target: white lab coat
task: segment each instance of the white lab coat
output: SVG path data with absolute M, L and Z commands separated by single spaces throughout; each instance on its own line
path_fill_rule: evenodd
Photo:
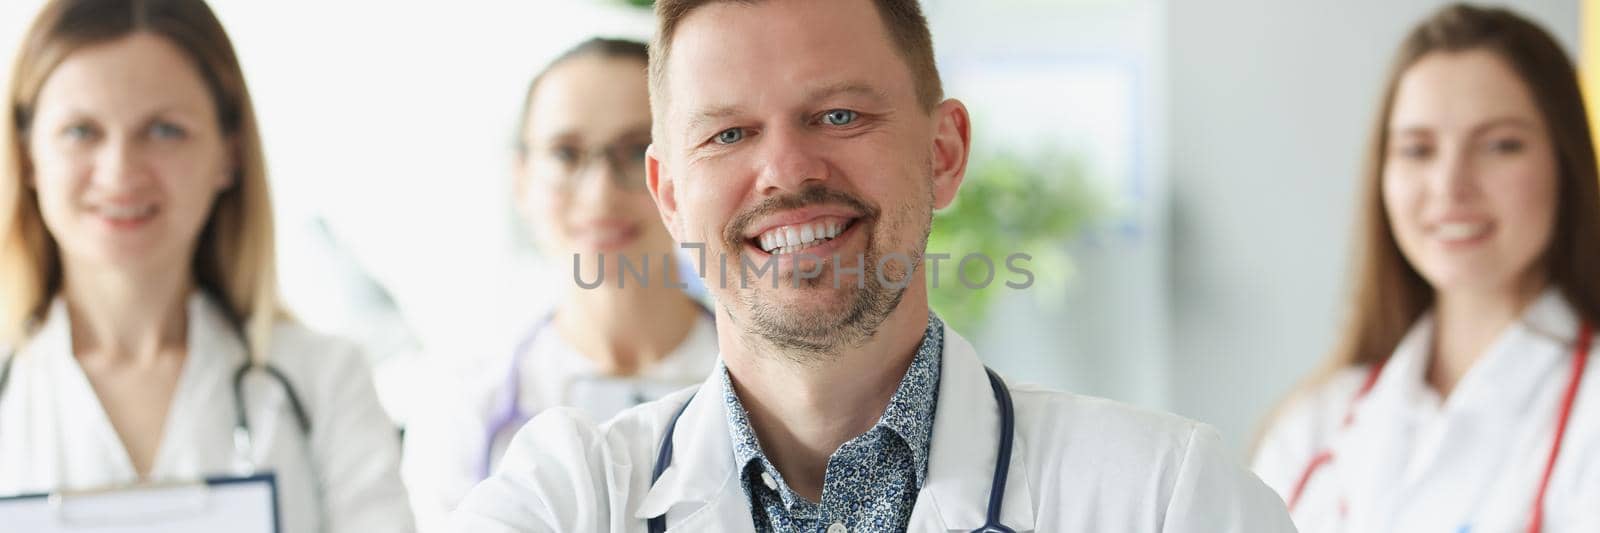
M 1560 293 L 1551 289 L 1535 301 L 1516 324 L 1505 330 L 1442 404 L 1436 392 L 1424 383 L 1434 329 L 1432 316 L 1424 316 L 1401 341 L 1365 399 L 1356 404 L 1351 426 L 1340 426 L 1370 368 L 1345 369 L 1326 383 L 1291 400 L 1260 445 L 1253 467 L 1263 480 L 1287 498 L 1317 452 L 1328 449 L 1334 457 L 1312 476 L 1293 515 L 1302 532 L 1525 532 L 1538 485 L 1553 440 L 1560 399 L 1570 380 L 1573 343 L 1581 323 Z M 1544 533 L 1600 531 L 1600 366 L 1591 355 L 1545 500 Z
M 1016 420 L 1014 448 L 1001 516 L 1004 524 L 1020 532 L 1292 532 L 1281 499 L 1225 454 L 1214 429 L 1173 416 L 1140 411 L 1117 403 L 1012 384 Z M 719 377 L 714 374 L 703 383 L 677 425 L 673 464 L 652 488 L 650 478 L 664 427 L 692 391 L 684 391 L 632 410 L 598 427 L 570 409 L 551 412 L 534 419 L 517 436 L 500 469 L 471 492 L 455 513 L 457 528 L 464 532 L 645 532 L 647 518 L 666 512 L 669 532 L 753 532 L 748 500 L 737 478 Z M 911 514 L 909 532 L 970 531 L 984 524 L 996 454 L 1000 414 L 983 368 L 972 346 L 947 327 L 928 475 Z
M 494 466 L 519 428 L 512 426 L 490 441 L 488 432 L 493 420 L 503 414 L 510 360 L 510 356 L 485 364 L 479 361 L 464 368 L 451 368 L 440 372 L 439 389 L 407 427 L 401 474 L 407 484 L 420 531 L 427 533 L 449 531 L 449 514 L 479 480 L 486 451 L 491 449 Z M 602 369 L 564 340 L 548 322 L 535 326 L 523 352 L 508 355 L 523 358 L 519 366 L 519 405 L 522 413 L 533 415 L 555 407 L 575 407 L 594 419 L 607 419 L 638 403 L 632 396 L 653 400 L 699 382 L 715 364 L 717 351 L 715 321 L 708 316 L 700 316 L 687 337 L 675 349 L 637 375 L 626 378 L 606 378 Z
M 245 380 L 245 403 L 255 442 L 254 461 L 276 474 L 282 532 L 405 532 L 414 528 L 398 473 L 398 435 L 377 402 L 368 370 L 356 349 L 285 321 L 273 333 L 269 361 L 291 381 L 312 423 L 310 439 L 300 433 L 280 385 L 258 373 Z M 124 486 L 140 479 L 71 348 L 70 324 L 64 303 L 56 301 L 31 342 L 16 355 L 8 386 L 0 396 L 0 495 Z M 214 475 L 235 475 L 232 430 L 235 422 L 232 377 L 246 353 L 218 307 L 198 293 L 188 301 L 188 350 L 148 481 L 187 481 Z

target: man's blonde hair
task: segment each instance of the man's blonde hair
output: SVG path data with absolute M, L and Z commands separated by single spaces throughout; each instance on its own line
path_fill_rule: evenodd
M 930 30 L 918 0 L 873 0 L 890 39 L 907 63 L 914 78 L 919 103 L 927 110 L 931 110 L 943 100 L 942 82 L 937 68 Z M 658 114 L 665 101 L 665 70 L 674 36 L 679 26 L 694 10 L 714 3 L 734 3 L 752 5 L 771 0 L 657 0 L 655 4 L 658 26 L 650 47 L 649 68 L 651 107 L 657 111 L 657 128 L 663 122 Z

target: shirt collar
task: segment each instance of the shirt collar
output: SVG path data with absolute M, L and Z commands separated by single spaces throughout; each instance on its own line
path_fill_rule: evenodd
M 877 423 L 868 432 L 886 428 L 906 442 L 913 455 L 919 486 L 926 481 L 932 430 L 938 395 L 945 326 L 935 313 L 930 312 L 928 323 L 923 339 L 900 384 Z M 723 397 L 727 410 L 730 435 L 732 439 L 736 466 L 740 472 L 747 472 L 752 462 L 758 463 L 761 469 L 773 476 L 786 507 L 792 508 L 798 503 L 798 497 L 788 486 L 763 452 L 746 410 L 735 392 L 727 368 L 719 363 L 717 373 L 721 376 Z
M 892 397 L 877 425 L 892 430 L 904 440 L 912 451 L 917 470 L 916 475 L 919 485 L 925 481 L 927 471 L 932 429 L 938 393 L 943 342 L 944 324 L 936 315 L 930 312 L 928 325 L 922 342 L 896 392 Z

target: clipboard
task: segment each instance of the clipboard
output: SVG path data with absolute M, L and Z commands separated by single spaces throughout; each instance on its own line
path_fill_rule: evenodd
M 7 531 L 23 531 L 41 533 L 178 533 L 226 531 L 240 533 L 281 533 L 276 477 L 271 472 L 241 477 L 215 477 L 195 482 L 146 485 L 108 489 L 0 497 L 0 521 Z

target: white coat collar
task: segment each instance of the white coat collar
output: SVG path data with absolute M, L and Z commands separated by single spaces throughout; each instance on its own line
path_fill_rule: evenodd
M 754 525 L 742 487 L 735 476 L 734 458 L 719 374 L 722 367 L 718 364 L 709 377 L 698 387 L 678 422 L 674 434 L 674 453 L 671 465 L 650 488 L 634 513 L 636 519 L 644 520 L 667 513 L 669 509 L 686 506 L 693 510 L 687 513 L 674 512 L 667 525 L 674 530 L 691 531 L 708 530 L 709 524 L 744 524 L 743 530 L 754 530 Z M 658 437 L 648 444 L 648 453 L 641 464 L 632 465 L 647 475 L 653 471 L 661 443 Z M 669 400 L 670 413 L 676 413 L 679 403 Z M 671 419 L 662 419 L 663 429 Z M 664 429 L 651 434 L 663 435 Z
M 946 325 L 938 411 L 935 416 L 928 478 L 913 511 L 910 530 L 920 531 L 938 522 L 943 529 L 969 531 L 984 526 L 998 449 L 999 430 L 1001 423 L 998 407 L 984 367 L 973 346 Z M 1030 486 L 1032 482 L 1027 465 L 1028 449 L 1024 430 L 1029 413 L 1018 412 L 1012 452 L 1001 515 L 1003 524 L 1018 531 L 1035 530 L 1035 511 Z M 1021 403 L 1014 398 L 1013 403 L 1019 410 Z M 932 514 L 938 515 L 939 522 L 932 521 Z
M 942 358 L 938 410 L 935 415 L 928 474 L 910 520 L 910 530 L 945 529 L 972 530 L 984 525 L 996 458 L 1000 420 L 997 404 L 983 366 L 972 346 L 946 325 Z M 667 525 L 675 530 L 705 530 L 711 523 L 726 527 L 737 523 L 753 530 L 748 498 L 737 478 L 719 376 L 715 372 L 700 386 L 675 429 L 673 464 L 650 489 L 633 515 L 636 519 L 647 519 L 683 505 L 694 505 L 687 514 L 674 513 Z M 1021 532 L 1034 529 L 1035 513 L 1026 463 L 1027 446 L 1018 421 L 1001 517 L 1005 525 Z M 633 465 L 648 473 L 654 463 L 660 442 L 653 442 L 645 464 Z
M 224 374 L 220 366 L 241 364 L 245 358 L 245 350 L 219 305 L 199 291 L 193 291 L 186 301 L 188 324 L 186 339 L 188 348 L 169 409 L 168 417 L 151 471 L 152 479 L 180 478 L 181 458 L 195 456 L 192 439 L 172 437 L 183 432 L 191 413 L 187 410 L 198 403 L 186 399 L 197 385 L 196 380 Z M 58 297 L 52 301 L 25 352 L 27 356 L 62 369 L 88 393 L 96 420 L 89 422 L 103 428 L 101 432 L 107 452 L 102 455 L 110 462 L 106 467 L 118 473 L 116 477 L 131 480 L 138 477 L 132 462 L 93 391 L 87 376 L 77 362 L 72 340 L 72 322 L 64 298 Z
M 185 304 L 189 322 L 186 338 L 190 353 L 222 353 L 227 361 L 234 361 L 242 357 L 243 346 L 235 336 L 233 327 L 225 316 L 221 308 L 201 291 L 192 291 Z M 29 352 L 53 354 L 73 357 L 71 322 L 65 299 L 57 296 L 47 309 L 37 331 L 29 342 Z
M 1415 452 L 1420 445 L 1439 446 L 1437 439 L 1419 442 L 1417 431 L 1444 418 L 1462 420 L 1469 418 L 1486 427 L 1499 427 L 1527 414 L 1548 387 L 1557 386 L 1550 376 L 1565 376 L 1580 319 L 1558 290 L 1551 288 L 1526 308 L 1519 319 L 1504 330 L 1443 403 L 1425 380 L 1436 324 L 1432 312 L 1421 317 L 1397 346 L 1365 399 L 1356 404 L 1352 427 L 1336 436 L 1330 448 L 1336 449 L 1334 467 L 1346 477 L 1352 493 L 1373 495 L 1371 499 L 1352 501 L 1351 516 L 1383 512 L 1363 507 L 1366 503 L 1390 507 L 1400 500 L 1387 496 L 1408 489 L 1408 483 L 1434 464 L 1415 457 L 1435 457 L 1441 452 Z
M 1521 411 L 1534 399 L 1553 365 L 1560 365 L 1564 369 L 1579 328 L 1580 318 L 1557 288 L 1549 287 L 1528 306 L 1517 321 L 1508 326 L 1462 379 L 1442 406 L 1437 395 L 1425 382 L 1436 325 L 1432 312 L 1425 314 L 1408 332 L 1389 359 L 1363 405 L 1357 420 L 1381 417 L 1383 413 L 1406 413 L 1412 416 L 1424 415 L 1437 409 L 1454 412 L 1462 410 L 1499 414 Z

